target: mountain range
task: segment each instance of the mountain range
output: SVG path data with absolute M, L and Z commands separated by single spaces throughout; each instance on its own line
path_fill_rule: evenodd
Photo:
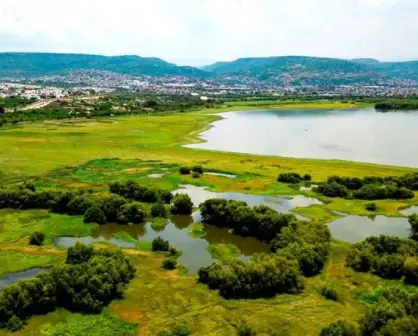
M 418 61 L 400 62 L 381 62 L 375 59 L 365 58 L 349 60 L 342 59 L 300 56 L 263 57 L 255 58 L 242 58 L 229 62 L 219 62 L 200 68 L 185 66 L 178 66 L 158 58 L 146 58 L 132 55 L 122 56 L 110 56 L 75 54 L 41 53 L 0 53 L 0 77 L 6 77 L 25 78 L 68 73 L 74 71 L 96 69 L 136 76 L 144 75 L 155 76 L 182 76 L 200 78 L 212 78 L 222 80 L 233 78 L 244 81 L 249 80 L 284 85 L 341 85 L 348 84 L 381 85 L 389 84 L 400 85 L 418 85 Z

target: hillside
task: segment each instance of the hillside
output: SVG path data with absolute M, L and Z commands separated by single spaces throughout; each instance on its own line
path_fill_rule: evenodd
M 48 53 L 0 53 L 0 77 L 30 77 L 66 73 L 71 71 L 87 69 L 104 70 L 131 75 L 147 75 L 154 76 L 177 75 L 195 77 L 197 76 L 202 77 L 209 75 L 206 72 L 192 67 L 180 66 L 166 62 L 158 58 L 145 58 L 137 56 L 115 56 L 111 57 L 96 55 L 68 54 Z
M 285 85 L 331 85 L 352 84 L 377 85 L 390 82 L 398 84 L 405 83 L 409 80 L 418 81 L 418 62 L 412 62 L 386 63 L 371 59 L 344 60 L 340 59 L 299 56 L 287 56 L 283 57 L 241 58 L 231 62 L 219 62 L 205 67 L 202 69 L 212 72 L 218 76 L 222 77 L 229 76 L 237 76 L 255 78 L 259 80 L 273 82 Z

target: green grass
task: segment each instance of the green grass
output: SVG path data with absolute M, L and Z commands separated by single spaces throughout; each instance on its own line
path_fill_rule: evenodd
M 97 225 L 95 224 L 85 224 L 82 217 L 78 216 L 72 216 L 50 213 L 45 210 L 27 210 L 23 211 L 6 209 L 4 210 L 0 210 L 0 243 L 12 243 L 30 235 L 33 231 L 39 231 L 46 234 L 45 244 L 52 244 L 54 236 L 88 236 Z
M 0 250 L 0 278 L 3 277 L 9 273 L 15 272 L 19 272 L 30 268 L 37 267 L 49 267 L 54 265 L 64 260 L 63 256 L 51 254 L 47 255 L 37 255 L 25 253 L 21 253 L 10 251 L 4 251 Z
M 208 251 L 214 259 L 218 260 L 222 263 L 225 264 L 229 264 L 238 257 L 241 253 L 239 249 L 234 245 L 230 244 L 210 244 L 207 249 Z
M 324 223 L 328 223 L 333 221 L 339 218 L 341 218 L 342 217 L 338 215 L 329 210 L 323 205 L 312 205 L 308 207 L 299 207 L 292 209 L 292 213 L 293 212 L 300 215 L 315 221 L 318 221 Z
M 189 230 L 188 233 L 191 237 L 196 238 L 200 238 L 204 237 L 207 233 L 204 228 L 204 225 L 201 223 L 193 223 L 189 226 Z

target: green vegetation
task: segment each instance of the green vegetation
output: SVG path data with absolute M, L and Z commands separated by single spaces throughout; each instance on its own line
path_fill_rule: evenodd
M 107 304 L 113 299 L 123 295 L 125 285 L 134 277 L 135 269 L 129 261 L 120 251 L 104 250 L 95 250 L 78 243 L 74 248 L 68 248 L 66 266 L 55 266 L 50 273 L 43 273 L 30 280 L 24 280 L 15 285 L 8 286 L 0 293 L 0 328 L 5 328 L 14 331 L 21 329 L 26 321 L 35 313 L 45 313 L 52 310 L 58 306 L 65 307 L 71 310 L 89 313 L 100 313 Z
M 173 204 L 171 208 L 171 212 L 172 214 L 181 215 L 188 215 L 192 213 L 193 208 L 193 204 L 190 198 L 187 194 L 176 194 L 173 199 Z
M 229 244 L 216 244 L 212 245 L 209 245 L 207 249 L 213 258 L 219 261 L 224 264 L 229 264 L 234 260 L 240 255 L 240 251 L 235 245 Z
M 403 110 L 418 110 L 418 99 L 403 99 L 401 100 L 390 100 L 376 103 L 375 106 L 376 110 L 380 111 Z
M 35 232 L 32 233 L 29 238 L 29 244 L 34 245 L 40 246 L 43 245 L 45 239 L 45 235 L 44 233 L 35 231 Z
M 154 252 L 161 251 L 165 252 L 169 251 L 169 244 L 168 240 L 164 240 L 164 239 L 160 237 L 156 237 L 152 242 L 152 251 L 156 251 Z
M 192 223 L 189 227 L 189 235 L 194 238 L 200 238 L 204 237 L 207 233 L 204 228 L 204 225 L 201 223 Z
M 299 183 L 302 181 L 311 181 L 311 176 L 310 174 L 306 174 L 303 176 L 297 173 L 280 173 L 277 179 L 278 182 L 289 183 L 294 184 Z

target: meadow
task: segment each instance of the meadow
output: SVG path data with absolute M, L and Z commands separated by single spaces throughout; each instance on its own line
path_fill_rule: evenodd
M 292 196 L 297 195 L 314 196 L 314 192 L 276 181 L 277 174 L 288 171 L 311 175 L 313 182 L 323 182 L 330 174 L 355 177 L 369 176 L 400 176 L 417 169 L 332 160 L 299 159 L 220 152 L 186 148 L 181 145 L 200 141 L 199 134 L 220 117 L 212 113 L 234 109 L 255 108 L 247 103 L 213 109 L 176 114 L 127 116 L 101 119 L 50 121 L 22 124 L 0 129 L 0 184 L 10 186 L 29 180 L 39 188 L 91 189 L 97 192 L 105 191 L 111 181 L 134 180 L 141 184 L 174 191 L 182 184 L 208 186 L 211 191 L 230 191 L 266 195 Z M 76 314 L 60 309 L 50 314 L 32 317 L 27 326 L 14 335 L 156 335 L 164 331 L 171 332 L 177 325 L 186 325 L 195 335 L 231 335 L 244 323 L 254 327 L 260 335 L 317 335 L 320 327 L 342 317 L 356 323 L 367 307 L 367 295 L 380 286 L 400 283 L 400 280 L 384 280 L 371 274 L 355 272 L 346 266 L 344 261 L 350 244 L 333 240 L 327 264 L 321 274 L 307 279 L 305 292 L 295 295 L 279 295 L 273 299 L 227 300 L 197 282 L 196 277 L 183 275 L 181 270 L 169 271 L 160 268 L 164 258 L 162 254 L 150 252 L 149 248 L 123 249 L 137 267 L 136 278 L 129 285 L 124 298 L 113 302 L 101 315 L 89 316 Z M 53 245 L 54 238 L 60 236 L 87 236 L 97 228 L 97 224 L 84 224 L 81 217 L 53 214 L 43 210 L 0 210 L 0 275 L 39 266 L 44 267 L 63 262 L 65 250 Z M 324 204 L 292 210 L 310 219 L 326 223 L 338 217 L 333 211 L 362 215 L 368 215 L 364 201 L 321 197 Z M 400 216 L 399 209 L 418 204 L 418 194 L 413 199 L 394 201 L 384 200 L 376 202 L 379 215 Z M 197 178 L 179 174 L 178 167 L 198 165 L 212 172 L 235 174 L 236 178 L 205 174 Z M 290 108 L 350 108 L 353 104 L 324 102 L 308 103 L 294 102 Z M 211 248 L 211 253 L 226 261 L 235 255 L 234 246 L 222 245 Z M 331 284 L 338 290 L 339 300 L 335 302 L 322 297 L 319 290 L 324 283 Z M 46 233 L 46 244 L 41 247 L 28 246 L 28 235 L 37 230 Z M 200 225 L 192 224 L 189 233 L 198 237 L 204 234 Z M 263 108 L 278 107 L 268 101 L 256 103 Z M 149 177 L 153 174 L 162 174 L 161 178 Z M 7 335 L 6 331 L 0 329 L 0 336 Z M 107 244 L 95 243 L 98 248 Z

